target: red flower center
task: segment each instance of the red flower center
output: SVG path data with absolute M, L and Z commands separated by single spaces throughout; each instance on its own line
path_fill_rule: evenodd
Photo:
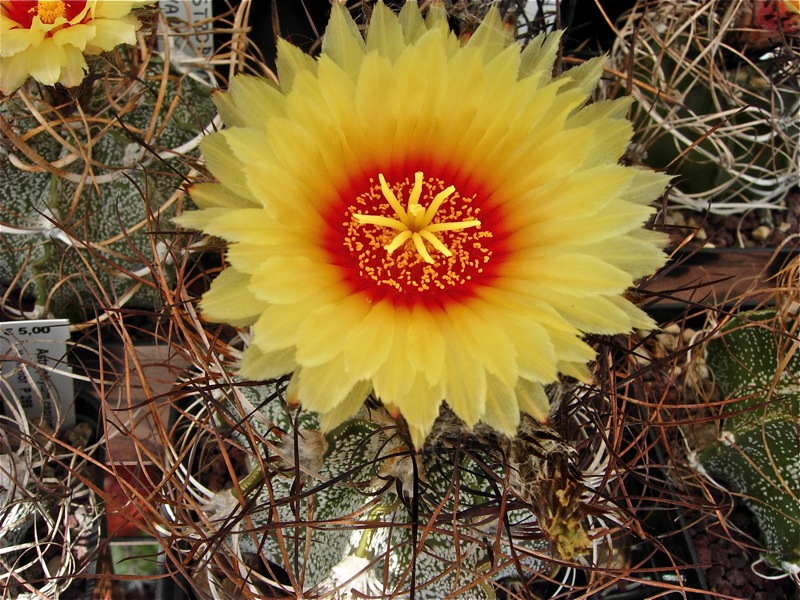
M 43 24 L 53 24 L 60 16 L 70 22 L 78 16 L 85 8 L 86 0 L 5 0 L 2 4 L 5 15 L 25 29 L 31 29 L 34 17 L 38 16 Z
M 365 190 L 354 189 L 349 198 L 341 198 L 336 208 L 336 215 L 326 220 L 332 227 L 324 242 L 334 262 L 344 269 L 344 278 L 355 292 L 364 293 L 373 303 L 388 297 L 395 303 L 441 305 L 449 300 L 471 295 L 475 285 L 490 280 L 504 253 L 502 241 L 505 236 L 498 222 L 497 211 L 487 211 L 482 197 L 441 178 L 418 171 L 401 179 L 388 179 L 381 173 L 369 178 L 369 187 Z

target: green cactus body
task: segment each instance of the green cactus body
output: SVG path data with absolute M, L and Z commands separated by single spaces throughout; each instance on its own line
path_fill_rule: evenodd
M 248 503 L 247 522 L 268 535 L 237 533 L 236 545 L 243 554 L 257 554 L 294 572 L 310 596 L 328 598 L 355 598 L 351 590 L 400 598 L 407 597 L 413 576 L 417 598 L 455 598 L 481 600 L 495 598 L 492 581 L 519 574 L 514 556 L 525 570 L 542 570 L 542 558 L 550 545 L 539 536 L 524 535 L 537 524 L 531 510 L 506 510 L 507 524 L 497 522 L 502 510 L 497 501 L 503 487 L 502 472 L 487 471 L 486 456 L 468 454 L 440 443 L 417 454 L 418 496 L 414 498 L 414 467 L 408 445 L 397 433 L 396 426 L 382 408 L 366 408 L 323 437 L 315 414 L 289 408 L 279 399 L 273 386 L 238 387 L 244 409 L 255 415 L 248 423 L 272 448 L 262 460 L 276 469 L 264 476 L 254 455 L 251 475 L 239 482 Z M 245 447 L 249 438 L 239 433 L 232 434 Z M 416 529 L 412 527 L 415 500 L 419 516 Z M 508 531 L 513 535 L 514 553 L 509 544 Z
M 725 409 L 725 419 L 720 436 L 697 455 L 697 461 L 702 470 L 713 479 L 724 482 L 735 492 L 740 494 L 757 519 L 767 561 L 796 575 L 800 570 L 800 383 L 800 353 L 791 351 L 798 343 L 787 336 L 784 326 L 773 309 L 745 314 L 732 320 L 708 346 L 707 361 L 719 389 L 726 398 L 732 399 Z
M 775 68 L 778 58 L 748 59 L 739 44 L 727 39 L 730 17 L 726 21 L 717 9 L 723 4 L 708 0 L 689 0 L 685 2 L 644 3 L 621 26 L 622 33 L 612 53 L 612 61 L 620 72 L 632 71 L 636 135 L 632 152 L 635 159 L 677 175 L 671 198 L 679 204 L 693 209 L 721 213 L 737 213 L 757 207 L 780 207 L 786 193 L 799 177 L 798 154 L 800 88 L 796 74 L 797 58 L 785 56 L 786 68 Z
M 185 154 L 194 155 L 192 141 L 210 124 L 216 112 L 210 99 L 211 86 L 196 78 L 172 72 L 164 80 L 162 60 L 154 56 L 136 82 L 110 71 L 96 82 L 82 108 L 85 118 L 75 111 L 49 123 L 53 133 L 42 127 L 19 96 L 12 96 L 0 104 L 0 116 L 34 153 L 54 168 L 51 172 L 31 161 L 19 147 L 0 148 L 0 226 L 0 284 L 20 290 L 26 297 L 35 299 L 39 313 L 81 321 L 93 318 L 98 307 L 154 308 L 161 301 L 149 269 L 158 262 L 168 284 L 173 276 L 167 256 L 168 237 L 158 235 L 159 230 L 172 230 L 170 220 L 182 200 L 182 175 L 189 172 Z M 152 149 L 162 155 L 159 160 L 134 138 L 147 138 Z M 37 97 L 30 96 L 34 107 L 44 110 Z M 53 119 L 52 112 L 39 118 Z

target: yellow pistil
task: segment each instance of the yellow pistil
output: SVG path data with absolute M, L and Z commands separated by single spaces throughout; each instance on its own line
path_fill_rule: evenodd
M 57 18 L 66 16 L 66 6 L 64 2 L 60 0 L 38 0 L 36 7 L 31 9 L 40 19 L 44 24 L 53 24 Z
M 410 193 L 406 210 L 401 204 L 381 173 L 379 177 L 382 194 L 394 211 L 396 218 L 375 215 L 357 214 L 352 215 L 361 224 L 369 224 L 394 229 L 399 233 L 384 247 L 389 255 L 410 240 L 422 259 L 429 264 L 436 263 L 424 243 L 427 242 L 440 253 L 447 257 L 453 256 L 451 252 L 442 242 L 436 234 L 437 232 L 458 230 L 480 226 L 480 221 L 476 219 L 444 223 L 432 223 L 439 208 L 455 191 L 455 187 L 451 185 L 437 194 L 425 209 L 419 203 L 422 192 L 423 173 L 419 170 L 415 175 L 414 185 Z

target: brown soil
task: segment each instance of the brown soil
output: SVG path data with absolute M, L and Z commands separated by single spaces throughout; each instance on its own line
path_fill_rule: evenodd
M 729 517 L 730 534 L 723 532 L 719 526 L 711 524 L 704 529 L 692 528 L 692 536 L 700 564 L 705 566 L 704 570 L 711 592 L 745 600 L 800 600 L 800 590 L 788 576 L 782 579 L 768 579 L 755 573 L 751 567 L 758 557 L 758 552 L 752 548 L 754 544 L 752 537 L 757 536 L 757 528 L 754 518 L 744 507 L 737 507 Z M 756 566 L 761 573 L 778 575 L 763 564 Z

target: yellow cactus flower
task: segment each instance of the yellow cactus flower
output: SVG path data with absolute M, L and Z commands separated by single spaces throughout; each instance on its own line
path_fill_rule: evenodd
M 45 85 L 60 83 L 68 87 L 76 86 L 81 83 L 87 70 L 84 53 L 95 54 L 111 50 L 118 45 L 135 43 L 135 33 L 140 24 L 130 13 L 132 9 L 153 2 L 146 0 L 0 0 L 0 92 L 8 96 L 31 77 Z
M 586 104 L 604 66 L 596 59 L 552 79 L 559 35 L 539 36 L 523 50 L 509 39 L 494 9 L 464 46 L 449 30 L 441 3 L 434 2 L 426 19 L 412 0 L 396 15 L 379 1 L 364 39 L 346 9 L 335 2 L 319 59 L 312 59 L 287 42 L 280 42 L 278 60 L 279 89 L 264 79 L 239 75 L 215 101 L 228 129 L 208 136 L 202 146 L 207 166 L 219 182 L 196 184 L 189 193 L 201 210 L 185 213 L 179 223 L 228 240 L 227 266 L 200 302 L 207 320 L 252 327 L 253 337 L 241 364 L 242 375 L 261 380 L 292 372 L 289 397 L 319 414 L 328 429 L 354 413 L 371 391 L 397 416 L 403 415 L 417 448 L 422 445 L 444 401 L 469 427 L 480 421 L 513 436 L 522 411 L 546 419 L 549 406 L 543 387 L 563 374 L 589 381 L 594 350 L 582 339 L 584 333 L 615 334 L 653 325 L 648 317 L 621 295 L 634 280 L 662 266 L 664 237 L 642 228 L 667 181 L 664 175 L 618 164 L 632 135 L 627 100 Z

